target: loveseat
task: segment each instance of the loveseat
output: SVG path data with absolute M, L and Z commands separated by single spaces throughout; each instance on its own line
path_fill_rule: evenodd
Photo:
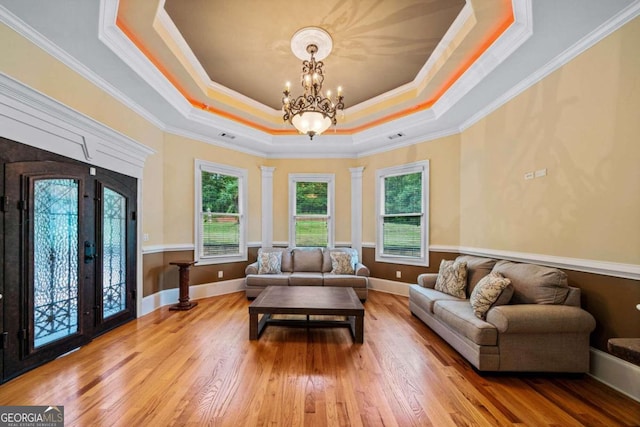
M 368 293 L 368 283 L 369 269 L 359 262 L 357 250 L 350 248 L 260 248 L 258 252 L 257 261 L 246 267 L 245 272 L 246 298 L 255 298 L 268 286 L 317 286 L 352 287 L 361 301 L 366 300 Z
M 566 274 L 558 269 L 538 265 L 464 255 L 452 261 L 442 261 L 439 274 L 420 274 L 417 284 L 410 286 L 409 301 L 410 311 L 439 335 L 480 371 L 512 371 L 585 373 L 589 371 L 589 335 L 595 328 L 595 318 L 580 307 L 580 289 L 568 286 Z

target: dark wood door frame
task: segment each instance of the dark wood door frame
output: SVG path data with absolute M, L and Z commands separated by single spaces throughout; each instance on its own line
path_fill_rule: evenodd
M 136 317 L 137 243 L 136 210 L 137 194 L 137 179 L 12 141 L 0 138 L 0 233 L 0 310 L 0 384 L 26 371 L 88 342 L 93 338 Z M 78 332 L 56 349 L 46 346 L 36 349 L 23 336 L 33 329 L 32 317 L 25 309 L 33 298 L 30 285 L 34 274 L 24 260 L 33 260 L 32 242 L 28 241 L 30 221 L 27 209 L 33 201 L 24 196 L 30 194 L 34 180 L 52 177 L 67 177 L 78 181 L 79 213 L 82 217 L 91 219 L 80 223 L 78 243 L 78 314 Z M 84 262 L 84 241 L 95 242 L 97 256 L 101 245 L 100 230 L 102 207 L 100 194 L 105 187 L 123 195 L 126 201 L 126 309 L 106 319 L 102 319 L 102 296 L 101 292 L 102 274 L 102 262 Z M 7 173 L 13 174 L 12 182 L 7 182 Z M 16 255 L 23 260 L 16 263 Z

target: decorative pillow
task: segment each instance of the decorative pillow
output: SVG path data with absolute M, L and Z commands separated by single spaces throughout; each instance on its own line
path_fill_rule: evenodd
M 506 278 L 499 273 L 492 272 L 480 280 L 472 292 L 470 298 L 470 302 L 477 317 L 484 320 L 487 312 L 493 305 L 504 305 L 508 303 L 513 293 L 513 288 L 510 279 Z
M 505 260 L 502 260 L 497 262 L 492 271 L 501 273 L 505 277 L 509 278 L 514 289 L 513 299 L 510 304 L 563 304 L 567 297 L 569 291 L 567 275 L 562 271 L 556 268 L 526 263 L 518 263 Z
M 467 273 L 466 262 L 442 260 L 440 266 L 438 276 L 435 285 L 435 290 L 463 299 L 467 297 L 465 292 L 467 283 L 466 280 Z
M 282 274 L 281 267 L 282 252 L 278 251 L 279 252 L 260 252 L 258 259 L 258 274 Z
M 344 252 L 331 252 L 330 254 L 332 267 L 331 274 L 355 274 L 352 258 L 351 254 Z

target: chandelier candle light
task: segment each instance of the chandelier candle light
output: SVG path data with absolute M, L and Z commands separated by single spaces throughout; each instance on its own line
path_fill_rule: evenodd
M 290 92 L 290 82 L 286 83 L 282 99 L 284 115 L 283 120 L 289 122 L 302 134 L 308 134 L 311 140 L 316 135 L 320 135 L 332 125 L 337 125 L 336 113 L 344 108 L 342 88 L 338 87 L 336 97 L 332 100 L 330 91 L 326 91 L 326 97 L 322 91 L 324 77 L 322 60 L 328 56 L 332 48 L 332 41 L 330 35 L 321 28 L 309 27 L 300 30 L 293 35 L 291 42 L 291 49 L 298 58 L 303 60 L 302 68 L 301 83 L 304 93 L 296 98 L 292 98 Z M 310 59 L 306 59 L 308 54 Z

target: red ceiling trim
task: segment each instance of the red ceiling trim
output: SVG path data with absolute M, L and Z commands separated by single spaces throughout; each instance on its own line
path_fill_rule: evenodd
M 505 8 L 504 16 L 498 21 L 496 25 L 489 33 L 487 37 L 469 57 L 464 60 L 461 64 L 431 98 L 423 102 L 358 126 L 350 128 L 335 129 L 334 134 L 350 135 L 390 121 L 395 120 L 431 108 L 447 91 L 475 62 L 509 27 L 515 21 L 511 1 L 504 0 Z M 193 107 L 206 111 L 273 135 L 294 135 L 298 132 L 293 129 L 278 129 L 265 126 L 240 116 L 209 105 L 194 98 L 163 65 L 158 59 L 154 57 L 132 30 L 128 27 L 118 15 L 116 19 L 116 25 L 134 44 L 145 56 L 182 95 Z

